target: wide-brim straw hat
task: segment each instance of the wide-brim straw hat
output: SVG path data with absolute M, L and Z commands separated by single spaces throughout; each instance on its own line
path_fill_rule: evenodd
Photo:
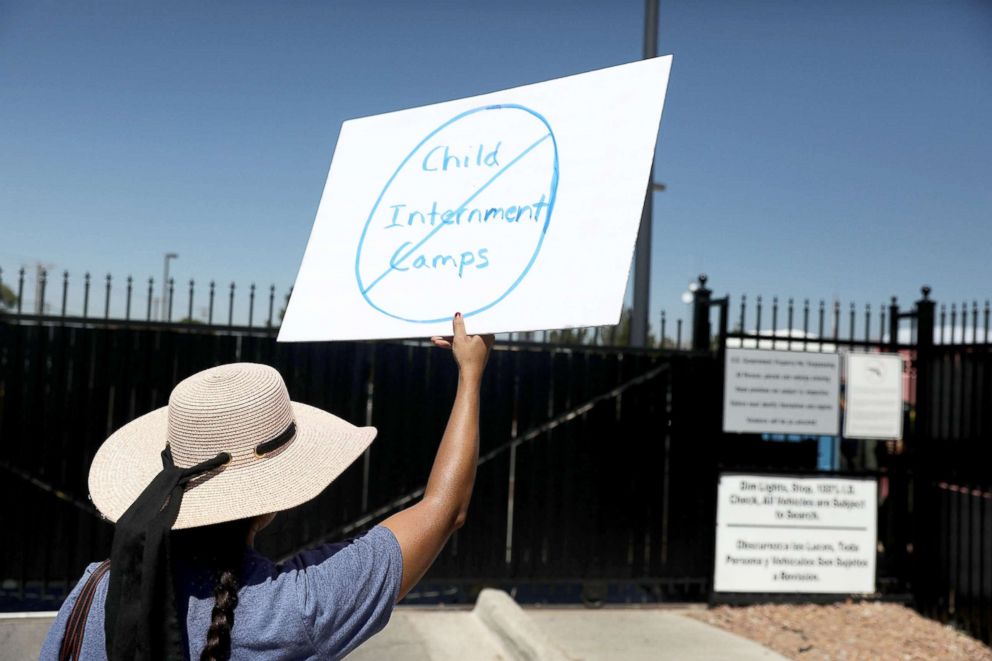
M 168 405 L 140 417 L 117 430 L 100 446 L 89 471 L 89 490 L 93 503 L 106 518 L 116 522 L 163 467 L 162 452 L 168 443 L 176 467 L 190 467 L 228 451 L 230 462 L 197 478 L 187 485 L 173 529 L 187 529 L 290 509 L 317 496 L 367 449 L 377 434 L 374 427 L 358 427 L 326 411 L 290 400 L 285 384 L 276 369 L 260 364 L 238 363 L 211 368 L 185 379 L 173 389 Z

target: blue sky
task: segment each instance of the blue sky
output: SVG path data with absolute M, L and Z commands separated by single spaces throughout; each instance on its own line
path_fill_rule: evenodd
M 163 252 L 176 251 L 175 278 L 289 288 L 299 266 L 342 120 L 505 88 L 631 61 L 642 54 L 642 1 L 441 2 L 0 2 L 0 266 L 7 283 L 18 266 L 39 261 L 73 273 L 160 278 Z M 694 274 L 706 271 L 717 293 L 826 298 L 878 305 L 894 294 L 909 301 L 926 282 L 942 302 L 989 295 L 992 195 L 992 4 L 962 0 L 882 2 L 662 2 L 659 50 L 676 55 L 658 147 L 656 178 L 669 186 L 655 197 L 652 312 L 684 313 L 679 297 Z

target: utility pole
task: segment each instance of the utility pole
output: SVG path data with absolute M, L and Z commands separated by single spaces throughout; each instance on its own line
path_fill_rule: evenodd
M 160 320 L 165 321 L 167 317 L 168 295 L 169 265 L 172 259 L 178 258 L 178 254 L 169 252 L 164 255 L 164 264 L 163 279 L 161 285 L 162 289 L 161 304 L 161 311 Z
M 635 347 L 644 347 L 647 343 L 650 286 L 652 226 L 652 199 L 654 186 L 654 163 L 652 159 L 635 251 L 634 280 L 630 344 Z M 655 58 L 657 54 L 659 7 L 659 0 L 645 0 L 645 26 L 643 59 Z

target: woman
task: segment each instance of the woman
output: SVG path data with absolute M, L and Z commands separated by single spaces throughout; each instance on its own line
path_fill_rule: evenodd
M 92 564 L 64 603 L 42 648 L 41 659 L 56 659 L 79 637 L 81 659 L 171 659 L 188 655 L 193 659 L 334 659 L 342 657 L 384 627 L 394 606 L 423 576 L 453 532 L 464 522 L 473 486 L 477 458 L 480 383 L 493 337 L 466 335 L 464 319 L 456 313 L 451 338 L 431 338 L 436 346 L 452 350 L 460 373 L 452 411 L 421 502 L 391 516 L 359 538 L 306 551 L 278 567 L 251 548 L 255 534 L 271 522 L 277 512 L 311 500 L 363 453 L 375 437 L 375 428 L 358 428 L 324 411 L 290 401 L 281 378 L 273 368 L 250 364 L 225 365 L 198 373 L 176 386 L 167 405 L 120 428 L 101 446 L 90 469 L 89 486 L 94 505 L 116 524 L 110 566 Z M 88 614 L 69 617 L 81 593 L 80 605 L 91 602 Z

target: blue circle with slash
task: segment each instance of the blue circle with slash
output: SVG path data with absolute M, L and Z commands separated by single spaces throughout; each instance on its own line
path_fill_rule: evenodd
M 495 299 L 475 309 L 463 313 L 464 318 L 475 315 L 491 308 L 503 300 L 523 281 L 535 262 L 541 250 L 551 219 L 555 203 L 559 176 L 559 161 L 557 143 L 551 126 L 541 114 L 525 106 L 517 104 L 500 104 L 483 106 L 463 112 L 451 118 L 432 131 L 417 144 L 402 161 L 387 181 L 374 204 L 363 229 L 357 247 L 355 263 L 355 276 L 362 297 L 371 307 L 385 315 L 406 322 L 427 324 L 449 321 L 451 316 L 427 319 L 414 319 L 394 314 L 375 304 L 368 295 L 368 291 L 378 280 L 367 285 L 363 282 L 360 270 L 360 264 L 363 248 L 369 228 L 385 195 L 396 178 L 415 154 L 429 141 L 446 128 L 457 122 L 477 113 L 506 110 L 514 110 L 526 112 L 541 122 L 547 130 L 553 147 L 553 169 L 550 186 L 546 217 L 533 253 L 523 270 L 507 289 Z

